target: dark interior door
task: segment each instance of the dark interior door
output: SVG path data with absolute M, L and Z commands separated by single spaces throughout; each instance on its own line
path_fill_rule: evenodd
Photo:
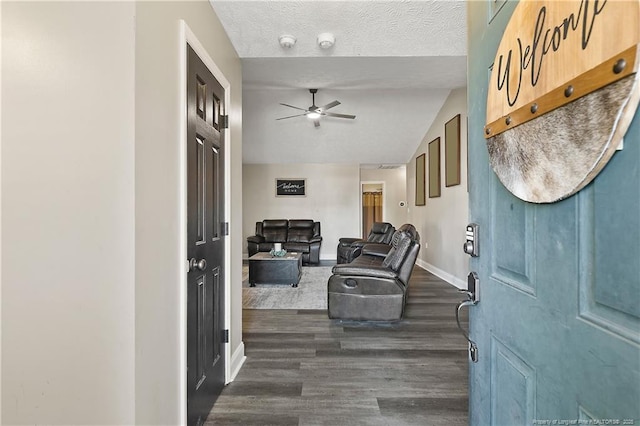
M 187 113 L 187 177 L 188 181 L 187 198 L 188 209 L 187 252 L 189 265 L 187 299 L 187 400 L 188 423 L 192 425 L 203 423 L 224 385 L 225 363 L 223 346 L 224 310 L 224 240 L 223 235 L 224 213 L 224 130 L 221 122 L 224 111 L 224 90 L 193 50 L 188 46 Z

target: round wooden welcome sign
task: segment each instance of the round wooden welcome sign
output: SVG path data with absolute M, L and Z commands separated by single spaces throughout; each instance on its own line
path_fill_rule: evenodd
M 635 113 L 640 97 L 638 81 L 638 56 L 640 9 L 639 0 L 546 0 L 521 0 L 507 26 L 494 61 L 488 92 L 485 134 L 491 164 L 496 174 L 508 190 L 523 200 L 538 203 L 553 202 L 570 196 L 585 186 L 599 173 L 616 151 Z

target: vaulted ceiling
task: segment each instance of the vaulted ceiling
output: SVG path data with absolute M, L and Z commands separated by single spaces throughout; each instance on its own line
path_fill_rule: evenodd
M 452 89 L 466 86 L 466 5 L 463 0 L 381 1 L 340 1 L 318 0 L 280 1 L 210 0 L 243 63 L 243 162 L 248 163 L 324 163 L 403 164 L 409 160 Z M 310 88 L 317 88 L 316 105 L 323 105 L 335 100 L 342 102 L 331 112 L 356 115 L 356 120 L 322 117 L 318 128 L 305 116 L 282 120 L 275 119 L 303 112 L 280 105 L 284 103 L 304 108 L 311 106 Z M 318 35 L 328 32 L 335 36 L 335 44 L 329 49 L 321 49 L 317 43 Z M 290 50 L 280 46 L 279 37 L 284 34 L 295 36 L 297 42 Z

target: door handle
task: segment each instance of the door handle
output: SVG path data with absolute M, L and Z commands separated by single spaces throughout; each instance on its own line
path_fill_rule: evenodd
M 466 294 L 467 299 L 458 303 L 456 307 L 456 321 L 458 327 L 469 344 L 469 355 L 472 362 L 478 362 L 478 349 L 476 343 L 470 339 L 470 336 L 468 331 L 462 327 L 459 316 L 462 308 L 466 307 L 475 306 L 479 300 L 478 289 L 479 291 L 479 280 L 477 275 L 474 271 L 468 274 L 468 289 L 459 289 L 459 291 Z
M 201 271 L 205 270 L 207 266 L 207 262 L 204 258 L 199 260 L 199 261 L 194 258 L 191 258 L 189 262 L 189 272 L 197 270 Z
M 468 342 L 469 346 L 469 355 L 472 362 L 478 362 L 478 349 L 476 343 L 470 339 L 469 332 L 465 329 L 464 329 L 460 323 L 459 314 L 461 309 L 466 306 L 473 306 L 477 303 L 468 299 L 457 304 L 456 311 L 456 320 L 458 328 L 460 329 L 463 335 Z

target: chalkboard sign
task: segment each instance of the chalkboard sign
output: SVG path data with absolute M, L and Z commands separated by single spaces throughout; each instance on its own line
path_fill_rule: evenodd
M 306 196 L 306 179 L 276 179 L 276 196 Z

